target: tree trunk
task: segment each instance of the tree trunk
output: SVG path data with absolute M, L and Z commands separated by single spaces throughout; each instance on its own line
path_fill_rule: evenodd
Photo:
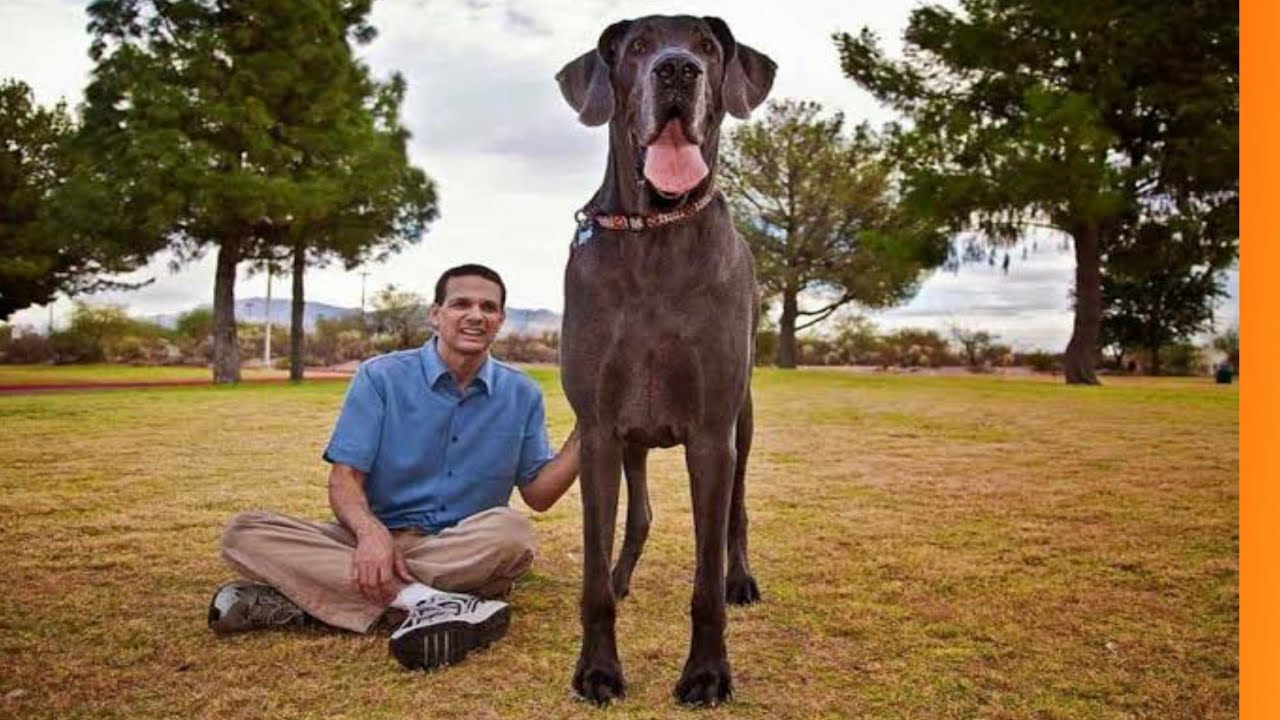
M 214 293 L 214 324 L 213 379 L 214 384 L 235 383 L 240 381 L 240 361 L 234 313 L 234 289 L 240 250 L 240 239 L 224 240 L 218 251 Z
M 304 278 L 306 263 L 306 249 L 304 244 L 298 243 L 293 248 L 291 324 L 290 329 L 290 381 L 301 381 L 304 375 L 303 360 L 305 345 L 304 310 L 305 306 L 304 291 Z
M 782 312 L 779 324 L 779 341 L 777 361 L 778 368 L 793 369 L 797 367 L 797 355 L 795 329 L 798 312 L 797 292 L 790 290 L 784 290 L 782 301 Z
M 1102 298 L 1100 266 L 1100 231 L 1097 223 L 1087 223 L 1073 233 L 1077 265 L 1076 276 L 1075 311 L 1073 333 L 1065 352 L 1063 362 L 1065 380 L 1069 384 L 1100 384 L 1095 373 L 1095 357 L 1101 322 Z
M 1157 376 L 1161 375 L 1160 345 L 1158 343 L 1152 345 L 1148 348 L 1150 353 L 1151 359 L 1147 374 L 1153 376 Z

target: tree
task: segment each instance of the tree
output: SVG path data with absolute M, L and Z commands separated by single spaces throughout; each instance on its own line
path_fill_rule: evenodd
M 1234 371 L 1238 374 L 1240 370 L 1240 339 L 1238 326 L 1233 326 L 1220 335 L 1214 338 L 1212 344 L 1213 348 L 1226 355 L 1226 359 Z
M 969 368 L 977 368 L 987 361 L 994 360 L 995 350 L 1004 348 L 994 342 L 999 337 L 987 331 L 972 330 L 957 326 L 951 328 L 952 337 L 960 346 L 965 360 Z
M 330 18 L 327 35 L 310 34 L 310 27 L 285 16 L 264 24 L 263 33 L 292 48 L 279 62 L 300 65 L 296 73 L 322 78 L 322 82 L 277 89 L 280 95 L 271 99 L 277 111 L 278 135 L 287 151 L 275 156 L 280 165 L 272 169 L 291 180 L 297 195 L 280 216 L 269 218 L 262 258 L 279 270 L 279 261 L 288 261 L 292 278 L 290 345 L 290 378 L 302 380 L 305 336 L 303 317 L 305 305 L 304 280 L 306 268 L 339 260 L 349 269 L 370 260 L 381 261 L 419 239 L 438 212 L 434 185 L 423 171 L 410 165 L 406 154 L 409 135 L 398 120 L 407 85 L 398 73 L 385 83 L 373 82 L 365 66 L 354 61 L 346 36 L 366 43 L 375 33 L 365 24 L 366 4 Z
M 216 246 L 214 382 L 239 380 L 239 355 L 234 317 L 234 286 L 238 262 L 266 257 L 270 247 L 298 248 L 301 238 L 336 237 L 338 208 L 360 207 L 361 200 L 347 189 L 366 187 L 345 163 L 362 156 L 364 146 L 352 138 L 377 137 L 378 127 L 362 103 L 373 91 L 365 69 L 353 61 L 348 41 L 367 41 L 374 33 L 365 21 L 371 1 L 246 0 L 232 4 L 205 0 L 99 0 L 90 5 L 91 56 L 97 64 L 86 95 L 84 144 L 98 152 L 100 175 L 95 186 L 118 188 L 116 230 L 164 241 L 183 263 Z M 301 296 L 302 271 L 294 275 L 295 295 Z M 305 243 L 300 265 L 306 266 Z
M 946 240 L 934 227 L 902 211 L 892 187 L 893 165 L 877 135 L 864 125 L 845 135 L 843 114 L 820 118 L 821 105 L 811 102 L 770 102 L 765 117 L 735 129 L 722 156 L 720 170 L 738 228 L 753 250 L 760 284 L 766 297 L 779 297 L 783 308 L 779 322 L 778 367 L 796 367 L 796 332 L 821 322 L 842 306 L 855 302 L 867 307 L 887 307 L 913 295 L 924 270 L 940 265 L 946 256 Z M 818 307 L 801 307 L 801 295 L 818 294 L 824 298 Z
M 304 304 L 302 278 L 305 264 L 323 265 L 337 258 L 349 269 L 371 261 L 379 262 L 402 250 L 405 245 L 418 241 L 438 214 L 435 186 L 423 171 L 408 163 L 407 148 L 409 133 L 400 125 L 399 115 L 407 85 L 398 74 L 386 83 L 371 85 L 355 107 L 361 113 L 340 154 L 304 153 L 303 168 L 323 160 L 326 167 L 342 170 L 332 178 L 338 191 L 332 205 L 294 228 L 292 233 L 293 291 L 290 354 L 290 379 L 301 380 L 304 331 L 302 320 Z
M 181 314 L 176 321 L 175 330 L 178 335 L 197 343 L 211 337 L 213 328 L 213 315 L 211 309 L 202 306 Z
M 385 350 L 414 348 L 423 345 L 431 335 L 427 325 L 427 303 L 421 295 L 412 291 L 398 289 L 394 284 L 388 284 L 374 296 L 371 317 L 375 332 L 389 340 L 382 345 Z
M 1127 348 L 1142 348 L 1148 352 L 1148 374 L 1161 375 L 1162 349 L 1211 328 L 1215 301 L 1226 296 L 1221 275 L 1237 254 L 1235 239 L 1182 217 L 1175 222 L 1147 223 L 1120 237 L 1105 259 L 1102 286 L 1104 301 L 1102 324 L 1102 342 L 1118 347 L 1117 361 L 1121 360 Z
M 0 81 L 0 320 L 27 306 L 50 303 L 57 293 L 73 295 L 111 288 L 133 288 L 139 285 L 109 281 L 104 275 L 132 270 L 145 261 L 146 253 L 131 253 L 114 240 L 97 244 L 86 243 L 59 225 L 55 195 L 71 177 L 75 157 L 69 145 L 76 129 L 62 102 L 47 110 L 36 105 L 31 88 L 19 80 Z
M 1163 220 L 1191 207 L 1199 216 L 1217 209 L 1229 217 L 1238 214 L 1238 5 L 1226 0 L 1088 0 L 1065 4 L 1054 0 L 960 0 L 958 11 L 932 4 L 913 10 L 905 36 L 907 51 L 902 62 L 886 58 L 873 32 L 835 35 L 845 74 L 908 117 L 911 126 L 896 137 L 906 163 L 904 190 L 909 203 L 947 220 L 954 229 L 976 226 L 995 242 L 1015 239 L 1029 223 L 1045 224 L 1072 236 L 1076 254 L 1075 323 L 1063 362 L 1068 383 L 1097 383 L 1093 367 L 1102 312 L 1101 265 L 1116 238 L 1147 222 Z M 1216 225 L 1229 233 L 1231 222 Z

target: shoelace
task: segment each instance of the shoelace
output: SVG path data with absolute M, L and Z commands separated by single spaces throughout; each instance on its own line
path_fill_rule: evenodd
M 406 621 L 405 625 L 415 627 L 446 616 L 457 616 L 475 610 L 482 601 L 475 597 L 471 596 L 451 594 L 440 594 L 422 601 L 415 605 Z

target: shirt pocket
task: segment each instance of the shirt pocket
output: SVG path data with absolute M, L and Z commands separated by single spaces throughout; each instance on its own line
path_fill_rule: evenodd
M 505 480 L 515 481 L 520 459 L 523 442 L 523 434 L 516 432 L 496 432 L 491 437 L 491 455 L 488 465 L 488 472 L 491 476 Z

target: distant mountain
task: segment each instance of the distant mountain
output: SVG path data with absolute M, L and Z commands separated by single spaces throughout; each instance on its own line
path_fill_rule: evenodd
M 338 318 L 354 313 L 359 313 L 359 309 L 334 306 L 316 302 L 305 302 L 304 307 L 304 326 L 307 331 L 314 330 L 316 321 L 321 318 Z M 267 316 L 267 304 L 265 298 L 255 297 L 237 300 L 235 304 L 235 315 L 238 322 L 264 323 Z M 286 325 L 290 322 L 291 300 L 272 298 L 270 305 L 270 319 L 273 324 Z M 183 313 L 172 313 L 149 316 L 143 319 L 168 328 L 175 327 L 178 319 Z M 197 308 L 209 309 L 211 305 L 202 305 Z
M 509 307 L 502 334 L 540 334 L 547 331 L 559 332 L 561 324 L 561 315 L 546 309 L 525 309 Z M 304 326 L 308 332 L 313 330 L 318 319 L 339 318 L 358 313 L 360 309 L 336 306 L 315 302 L 306 302 L 304 306 Z M 236 321 L 255 323 L 263 323 L 267 315 L 267 304 L 265 298 L 255 297 L 237 300 L 235 306 Z M 270 318 L 273 325 L 287 326 L 290 322 L 291 300 L 273 298 L 270 304 Z M 169 328 L 175 327 L 178 319 L 183 313 L 171 313 L 148 316 L 141 319 Z M 208 309 L 210 305 L 204 305 L 200 308 Z M 423 312 L 425 323 L 425 307 Z
M 547 331 L 560 333 L 562 318 L 560 314 L 544 309 L 536 309 L 532 310 L 509 307 L 506 312 L 506 320 L 500 335 L 514 334 L 529 335 L 539 335 Z

